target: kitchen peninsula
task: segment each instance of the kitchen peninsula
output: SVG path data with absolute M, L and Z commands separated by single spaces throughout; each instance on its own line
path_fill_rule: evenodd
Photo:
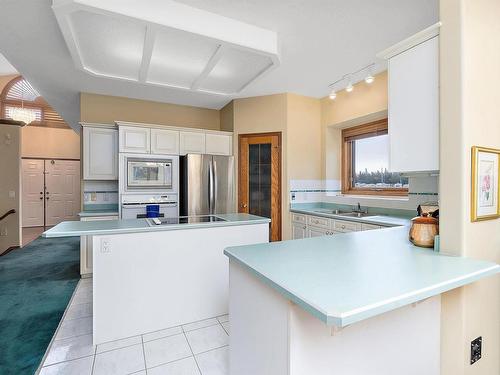
M 244 245 L 269 242 L 269 219 L 246 214 L 219 214 L 184 218 L 166 218 L 164 223 L 157 225 L 150 219 L 136 219 L 99 221 L 63 222 L 45 232 L 43 237 L 90 236 L 93 243 L 93 341 L 94 345 L 221 315 L 228 313 L 228 259 L 222 254 L 225 247 L 239 245 Z
M 388 375 L 438 375 L 440 371 L 440 294 L 500 272 L 500 266 L 490 262 L 459 257 L 447 256 L 431 250 L 416 247 L 408 241 L 408 227 L 399 227 L 272 243 L 227 248 L 224 253 L 230 258 L 230 283 L 229 308 L 231 316 L 230 355 L 230 373 L 234 375 L 277 375 L 300 374 L 331 375 L 383 374 Z

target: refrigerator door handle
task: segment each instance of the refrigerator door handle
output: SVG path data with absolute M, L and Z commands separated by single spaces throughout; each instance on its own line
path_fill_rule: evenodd
M 209 214 L 213 214 L 214 212 L 214 177 L 213 164 L 213 160 L 209 165 L 209 169 L 208 173 L 209 173 L 208 179 L 209 181 L 208 186 L 209 184 L 208 195 L 209 200 L 208 202 L 209 210 Z
M 216 160 L 213 160 L 213 171 L 212 169 L 213 175 L 213 196 L 212 194 L 213 199 L 212 210 L 212 214 L 218 213 L 217 212 L 217 200 L 216 198 L 218 194 L 218 190 L 217 181 L 218 180 L 217 165 Z

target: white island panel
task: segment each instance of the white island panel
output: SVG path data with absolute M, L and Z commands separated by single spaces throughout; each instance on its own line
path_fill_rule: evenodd
M 93 338 L 95 344 L 132 336 L 228 313 L 228 258 L 222 253 L 225 247 L 268 242 L 268 222 L 262 223 L 219 227 L 201 227 L 179 230 L 100 235 L 93 236 L 94 259 L 93 294 Z

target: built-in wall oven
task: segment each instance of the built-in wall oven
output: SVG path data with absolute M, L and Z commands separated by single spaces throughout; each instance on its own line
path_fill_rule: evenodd
M 172 190 L 175 177 L 175 171 L 174 160 L 170 159 L 150 159 L 131 157 L 126 157 L 126 190 L 150 190 L 148 189 L 167 191 Z

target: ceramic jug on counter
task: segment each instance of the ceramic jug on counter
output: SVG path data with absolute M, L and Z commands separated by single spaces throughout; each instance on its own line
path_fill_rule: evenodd
M 430 216 L 425 212 L 422 216 L 418 216 L 412 219 L 412 223 L 409 234 L 409 238 L 411 242 L 415 245 L 420 247 L 433 248 L 435 236 L 439 234 L 439 222 L 437 218 Z

